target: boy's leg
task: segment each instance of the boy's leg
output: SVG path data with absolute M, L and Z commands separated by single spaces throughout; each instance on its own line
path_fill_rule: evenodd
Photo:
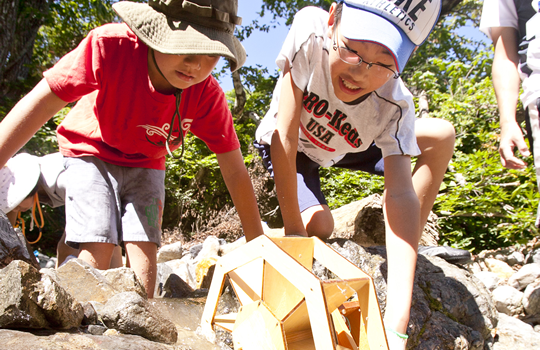
M 323 194 L 322 195 L 319 171 L 319 165 L 307 157 L 304 153 L 298 152 L 296 161 L 297 173 L 297 188 L 299 205 L 301 213 L 302 220 L 307 232 L 310 237 L 315 236 L 324 240 L 329 238 L 333 232 L 334 224 L 334 220 Z
M 67 257 L 71 255 L 76 257 L 79 255 L 79 251 L 80 250 L 69 247 L 65 242 L 65 235 L 66 237 L 65 231 L 57 244 L 57 261 L 56 268 L 58 268 L 65 261 Z
M 78 258 L 86 262 L 96 269 L 105 270 L 109 269 L 113 252 L 115 245 L 111 243 L 103 243 L 92 242 L 88 243 L 79 243 L 80 250 Z
M 164 182 L 165 172 L 161 170 L 138 168 L 125 168 L 123 172 L 122 201 L 122 239 L 125 243 L 126 253 L 130 266 L 143 283 L 149 298 L 153 298 L 157 271 L 157 252 L 161 239 L 161 226 L 165 193 Z
M 154 297 L 154 290 L 156 281 L 157 269 L 157 245 L 152 242 L 125 242 L 126 254 L 130 257 L 131 267 L 136 275 L 140 278 L 147 293 L 149 299 Z
M 319 165 L 309 159 L 305 154 L 298 152 L 296 161 L 297 171 L 297 186 L 299 206 L 303 223 L 307 231 L 309 236 L 316 236 L 322 239 L 328 239 L 333 232 L 334 224 L 333 217 L 321 191 L 319 173 Z M 258 149 L 259 155 L 261 156 L 264 167 L 268 170 L 271 176 L 274 176 L 270 150 L 270 145 L 254 142 L 254 146 Z
M 111 270 L 113 268 L 119 268 L 124 266 L 123 260 L 122 257 L 122 247 L 118 245 L 119 246 L 115 246 L 111 260 L 110 266 Z
M 99 269 L 109 269 L 113 249 L 118 244 L 119 212 L 117 195 L 118 191 L 117 174 L 110 173 L 119 169 L 94 157 L 70 158 L 66 157 L 64 161 L 65 169 L 64 176 L 66 180 L 66 244 L 72 248 L 80 250 L 78 257 L 92 266 Z
M 455 130 L 451 123 L 442 119 L 428 118 L 417 119 L 415 127 L 418 145 L 422 153 L 417 157 L 417 161 L 413 173 L 413 185 L 420 202 L 420 217 L 421 229 L 423 229 L 426 223 L 438 193 L 449 163 L 454 152 Z

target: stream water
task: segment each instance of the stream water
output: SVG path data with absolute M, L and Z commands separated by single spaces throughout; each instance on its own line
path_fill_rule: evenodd
M 172 321 L 177 326 L 178 334 L 178 344 L 185 345 L 197 350 L 230 350 L 231 348 L 224 345 L 217 345 L 210 342 L 197 333 L 204 307 L 205 298 L 191 299 L 184 299 L 166 298 L 162 299 L 156 298 L 150 302 L 162 313 L 162 315 Z

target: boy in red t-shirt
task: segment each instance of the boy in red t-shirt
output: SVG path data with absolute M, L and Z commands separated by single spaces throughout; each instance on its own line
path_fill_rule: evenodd
M 76 49 L 65 56 L 50 70 L 44 73 L 44 79 L 12 109 L 0 125 L 0 161 L 2 165 L 27 142 L 38 129 L 68 103 L 79 100 L 57 129 L 60 152 L 65 156 L 66 196 L 66 244 L 80 249 L 79 258 L 99 269 L 108 268 L 115 245 L 124 243 L 131 266 L 143 282 L 149 297 L 153 296 L 156 273 L 156 252 L 160 243 L 164 190 L 165 155 L 180 146 L 187 130 L 200 137 L 217 156 L 221 171 L 239 215 L 248 240 L 263 233 L 252 185 L 243 161 L 225 95 L 211 74 L 221 55 L 229 60 L 233 72 L 245 62 L 245 50 L 233 34 L 235 25 L 240 23 L 236 0 L 215 0 L 169 1 L 149 0 L 148 5 L 122 1 L 112 6 L 125 23 L 104 25 L 89 33 Z

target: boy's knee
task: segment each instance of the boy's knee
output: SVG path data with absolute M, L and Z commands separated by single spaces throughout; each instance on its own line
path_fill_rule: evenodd
M 416 129 L 417 139 L 420 147 L 424 149 L 436 147 L 438 149 L 444 147 L 453 149 L 455 141 L 455 129 L 452 123 L 446 120 L 434 118 L 427 118 L 418 120 Z
M 334 221 L 332 215 L 329 210 L 321 210 L 313 213 L 310 220 L 306 224 L 306 229 L 309 236 L 311 237 L 315 236 L 323 240 L 327 239 L 332 235 L 334 227 Z

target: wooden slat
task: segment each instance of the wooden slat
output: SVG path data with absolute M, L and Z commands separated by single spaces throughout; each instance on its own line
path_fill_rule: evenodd
M 228 273 L 229 278 L 235 293 L 242 305 L 246 305 L 250 303 L 261 299 L 262 293 L 264 260 L 260 258 L 233 270 Z
M 231 314 L 217 315 L 214 318 L 214 325 L 231 332 L 233 331 L 234 325 L 235 322 L 237 317 L 237 313 L 229 313 Z

